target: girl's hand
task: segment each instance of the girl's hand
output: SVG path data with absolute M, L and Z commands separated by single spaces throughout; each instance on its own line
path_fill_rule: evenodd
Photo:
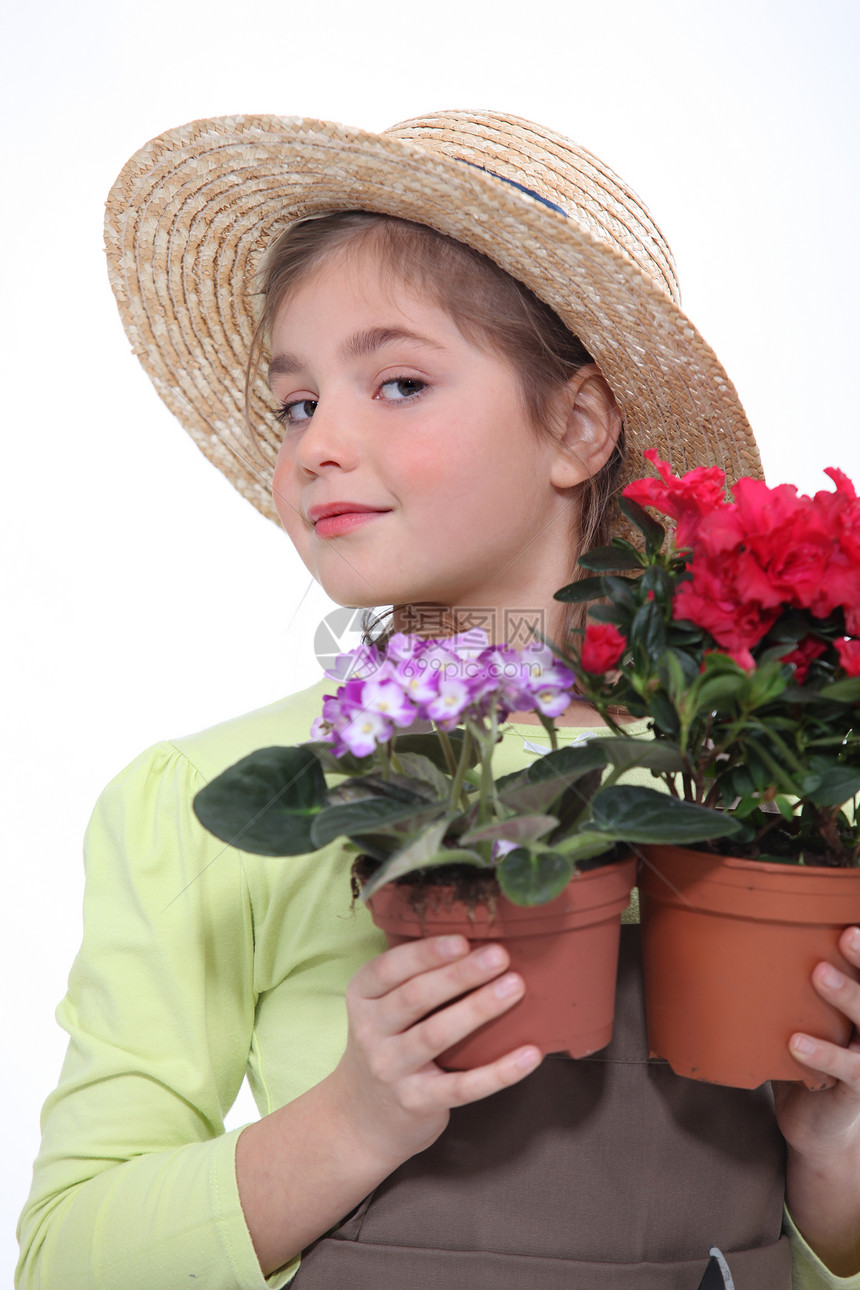
M 802 1034 L 793 1035 L 789 1044 L 793 1056 L 811 1070 L 822 1074 L 822 1089 L 813 1092 L 798 1083 L 773 1083 L 777 1121 L 787 1144 L 786 1202 L 795 1224 L 826 1266 L 838 1276 L 852 1276 L 860 1270 L 860 1055 L 860 984 L 839 974 L 833 979 L 831 967 L 819 962 L 811 975 L 815 990 L 849 1019 L 854 1028 L 852 1037 L 845 1047 Z M 860 968 L 860 928 L 847 928 L 840 937 L 839 948 L 846 961 Z
M 335 1070 L 316 1086 L 242 1130 L 236 1146 L 236 1177 L 244 1215 L 264 1276 L 281 1267 L 339 1221 L 400 1164 L 435 1141 L 447 1124 L 450 1108 L 481 1099 L 519 1081 L 541 1063 L 540 1050 L 527 1045 L 486 1066 L 450 1073 L 442 1071 L 433 1059 L 487 1021 L 501 1015 L 524 995 L 523 978 L 508 971 L 508 953 L 498 945 L 484 945 L 472 951 L 463 936 L 422 939 L 398 946 L 361 967 L 347 989 L 349 1034 L 346 1052 Z
M 789 1146 L 804 1157 L 824 1163 L 844 1152 L 851 1141 L 855 1155 L 860 1151 L 860 984 L 839 973 L 832 979 L 835 969 L 823 962 L 816 965 L 812 975 L 813 985 L 819 995 L 838 1009 L 853 1023 L 854 1032 L 846 1047 L 798 1033 L 792 1036 L 790 1043 L 791 1054 L 805 1066 L 822 1074 L 822 1089 L 813 1091 L 798 1083 L 774 1083 L 775 1106 L 779 1127 Z M 839 948 L 846 961 L 860 968 L 860 928 L 848 928 L 840 935 Z
M 541 1063 L 541 1052 L 533 1046 L 520 1047 L 489 1065 L 463 1071 L 445 1072 L 434 1062 L 444 1051 L 488 1021 L 507 1011 L 525 992 L 521 976 L 506 971 L 510 958 L 502 946 L 489 943 L 472 950 L 462 935 L 421 939 L 393 948 L 360 968 L 347 989 L 349 1036 L 345 1054 L 330 1078 L 333 1093 L 369 1153 L 389 1172 L 436 1140 L 448 1123 L 450 1108 L 477 1101 L 521 1080 Z

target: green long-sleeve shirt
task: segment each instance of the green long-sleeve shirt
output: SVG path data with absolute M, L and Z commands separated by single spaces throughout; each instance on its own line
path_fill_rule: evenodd
M 59 1084 L 44 1106 L 42 1144 L 20 1230 L 19 1290 L 166 1290 L 193 1285 L 202 1290 L 259 1290 L 286 1285 L 297 1264 L 263 1279 L 244 1220 L 235 1181 L 234 1152 L 239 1130 L 224 1133 L 224 1119 L 246 1073 L 261 1114 L 270 1112 L 313 1086 L 334 1068 L 346 1042 L 345 985 L 358 967 L 385 947 L 365 908 L 351 905 L 348 857 L 336 843 L 311 856 L 276 860 L 237 852 L 203 830 L 190 808 L 195 793 L 223 769 L 257 747 L 303 741 L 331 683 L 323 680 L 309 690 L 187 738 L 157 745 L 133 761 L 103 790 L 87 830 L 84 938 L 57 1016 L 71 1038 Z M 860 1278 L 833 1278 L 793 1233 L 797 1290 L 860 1290 Z M 525 743 L 546 743 L 541 726 L 509 727 L 493 763 L 499 773 L 515 770 L 533 758 Z M 560 742 L 575 742 L 583 732 L 564 728 Z

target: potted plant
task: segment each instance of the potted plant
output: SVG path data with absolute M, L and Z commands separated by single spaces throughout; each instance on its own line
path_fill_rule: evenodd
M 544 643 L 519 651 L 459 637 L 438 640 L 394 634 L 383 649 L 368 644 L 340 657 L 329 676 L 342 684 L 327 698 L 305 744 L 257 750 L 215 779 L 194 799 L 197 817 L 214 835 L 246 851 L 272 856 L 307 855 L 339 839 L 355 855 L 354 886 L 393 945 L 409 937 L 459 931 L 472 940 L 491 938 L 504 941 L 527 986 L 524 1000 L 446 1055 L 446 1065 L 467 1067 L 489 1061 L 522 1042 L 580 1057 L 604 1046 L 611 1037 L 620 919 L 632 889 L 636 864 L 622 844 L 663 837 L 659 815 L 672 815 L 682 841 L 711 837 L 733 826 L 731 821 L 699 806 L 616 782 L 632 762 L 657 767 L 677 762 L 660 744 L 618 738 L 559 748 L 553 718 L 571 703 L 573 676 Z M 536 711 L 550 738 L 551 750 L 520 772 L 494 777 L 492 762 L 501 724 L 511 711 Z M 657 804 L 640 822 L 635 800 L 643 794 Z M 429 734 L 409 731 L 416 720 L 433 723 Z
M 727 497 L 722 471 L 701 468 L 676 478 L 653 450 L 646 453 L 659 477 L 637 480 L 625 490 L 621 508 L 641 538 L 590 552 L 580 562 L 592 575 L 557 592 L 560 601 L 595 600 L 583 638 L 564 657 L 579 674 L 579 687 L 628 745 L 612 714 L 619 707 L 649 720 L 655 743 L 677 757 L 678 765 L 652 769 L 673 799 L 718 811 L 735 827 L 689 847 L 646 847 L 639 875 L 649 1045 L 680 1074 L 750 1088 L 768 1079 L 817 1080 L 791 1057 L 786 1041 L 800 1029 L 844 1044 L 848 1038 L 845 1018 L 813 992 L 809 972 L 823 958 L 851 974 L 836 945 L 841 928 L 860 919 L 860 505 L 850 480 L 836 468 L 827 471 L 837 487 L 808 498 L 788 484 L 769 489 L 761 480 L 742 478 Z M 670 539 L 645 506 L 676 521 Z

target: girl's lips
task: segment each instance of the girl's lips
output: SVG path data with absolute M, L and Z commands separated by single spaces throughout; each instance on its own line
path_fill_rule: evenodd
M 364 511 L 360 512 L 347 512 L 324 518 L 319 519 L 314 526 L 315 533 L 325 538 L 336 536 L 345 533 L 370 521 L 388 512 L 380 511 Z

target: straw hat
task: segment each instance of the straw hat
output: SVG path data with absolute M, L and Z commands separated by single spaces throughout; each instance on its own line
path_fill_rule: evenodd
M 255 283 L 264 251 L 289 222 L 330 211 L 356 209 L 386 213 L 429 225 L 487 255 L 551 306 L 597 361 L 623 410 L 627 433 L 626 479 L 642 473 L 642 449 L 653 445 L 678 473 L 698 465 L 719 465 L 731 477 L 762 473 L 757 448 L 737 394 L 713 352 L 682 311 L 671 251 L 640 199 L 597 158 L 562 136 L 520 118 L 499 113 L 450 111 L 402 123 L 380 134 L 299 117 L 233 116 L 192 122 L 153 139 L 127 162 L 107 197 L 106 240 L 110 279 L 131 344 L 159 393 L 205 455 L 262 514 L 277 522 L 269 486 L 280 437 L 264 376 L 258 374 L 251 395 L 252 436 L 244 419 L 244 369 L 256 322 Z

